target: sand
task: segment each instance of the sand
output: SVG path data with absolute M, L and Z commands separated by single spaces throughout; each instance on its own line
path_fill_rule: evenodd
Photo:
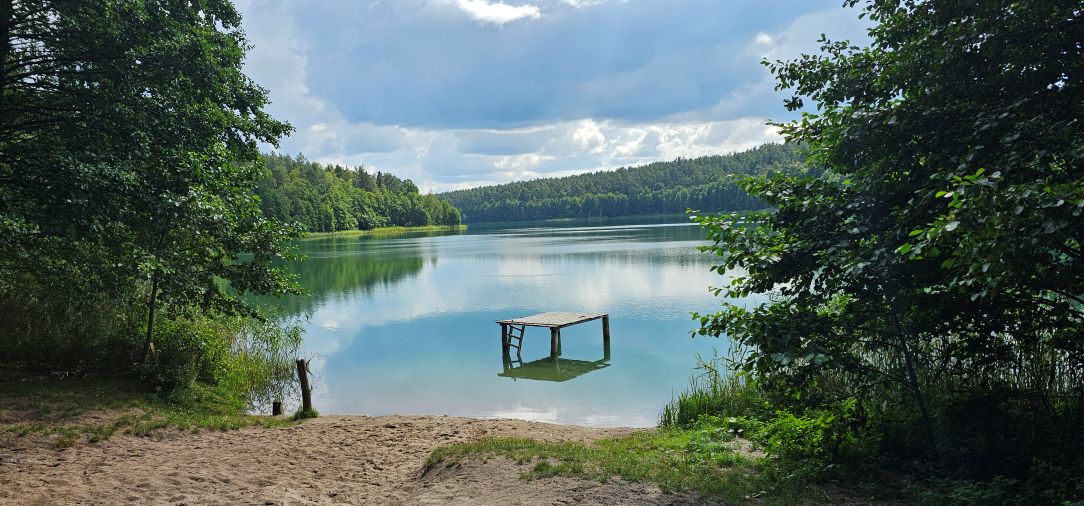
M 495 505 L 635 504 L 668 505 L 700 504 L 696 497 L 663 493 L 654 486 L 612 480 L 606 483 L 569 478 L 549 478 L 525 481 L 519 475 L 527 469 L 506 459 L 472 460 L 451 468 L 440 466 L 426 473 L 423 465 L 430 452 L 438 446 L 486 437 L 525 437 L 547 441 L 586 441 L 628 433 L 633 429 L 597 429 L 509 420 L 489 420 L 428 416 L 326 416 L 289 427 L 191 432 L 165 428 L 146 438 L 119 434 L 101 443 L 82 442 L 59 450 L 32 438 L 0 432 L 0 504 L 257 504 L 262 505 L 339 504 L 414 505 L 445 504 Z

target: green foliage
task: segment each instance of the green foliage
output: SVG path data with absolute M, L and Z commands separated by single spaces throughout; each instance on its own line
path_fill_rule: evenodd
M 148 365 L 145 373 L 150 384 L 168 397 L 178 392 L 183 394 L 197 388 L 216 387 L 232 392 L 248 405 L 261 405 L 284 397 L 286 385 L 292 382 L 294 371 L 291 365 L 301 343 L 301 325 L 280 317 L 266 317 L 259 319 L 240 316 L 196 314 L 187 317 L 159 318 L 156 331 L 158 347 L 155 364 Z
M 916 494 L 919 503 L 931 505 L 969 505 L 1022 503 L 1018 497 L 1014 497 L 1014 490 L 1018 484 L 1015 480 L 1000 477 L 988 482 L 978 483 L 968 481 L 956 480 L 935 479 L 923 484 Z
M 152 0 L 112 0 L 96 2 L 29 1 L 0 3 L 0 154 L 0 306 L 11 311 L 0 325 L 0 344 L 9 345 L 4 362 L 34 369 L 74 372 L 107 369 L 144 373 L 165 391 L 184 390 L 199 382 L 237 387 L 241 396 L 256 390 L 253 379 L 242 377 L 254 371 L 267 372 L 268 364 L 246 363 L 244 343 L 267 342 L 234 316 L 258 317 L 246 302 L 245 294 L 279 295 L 296 291 L 295 280 L 278 266 L 293 256 L 289 244 L 301 231 L 265 218 L 253 189 L 264 173 L 258 145 L 274 143 L 291 128 L 263 111 L 268 94 L 241 72 L 247 46 L 236 10 L 228 0 L 214 0 L 189 3 Z M 158 344 L 159 356 L 150 357 L 155 329 L 166 335 Z M 141 356 L 132 357 L 131 348 L 143 348 Z
M 324 166 L 299 156 L 295 158 L 277 154 L 266 155 L 268 170 L 257 186 L 262 208 L 266 215 L 282 222 L 297 223 L 309 232 L 331 232 L 351 230 L 369 230 L 386 227 L 456 226 L 461 223 L 460 210 L 432 195 L 420 195 L 417 187 L 411 180 L 401 180 L 392 174 L 380 172 L 371 175 L 362 167 Z
M 102 369 L 128 369 L 132 354 L 132 336 L 138 335 L 145 316 L 142 311 L 143 295 L 135 290 L 113 294 L 84 292 L 80 282 L 69 278 L 43 279 L 32 273 L 11 273 L 0 277 L 0 314 L 0 346 L 4 351 L 0 359 L 5 365 L 37 371 L 50 370 L 73 374 L 83 374 Z
M 799 415 L 784 411 L 778 411 L 762 425 L 754 424 L 746 430 L 753 439 L 762 445 L 766 452 L 778 459 L 785 466 L 793 466 L 797 464 L 804 469 L 828 467 L 832 462 L 838 461 L 843 453 L 856 447 L 860 441 L 854 399 L 849 399 L 815 410 L 808 410 Z
M 839 461 L 861 456 L 877 439 L 864 432 L 854 398 L 833 402 L 815 408 L 791 411 L 775 400 L 775 396 L 750 379 L 749 374 L 735 371 L 734 366 L 739 364 L 746 353 L 742 350 L 733 350 L 729 356 L 701 362 L 702 374 L 694 378 L 687 390 L 677 395 L 663 410 L 660 426 L 716 434 L 715 439 L 742 438 L 750 441 L 767 454 L 776 470 L 787 473 L 790 480 L 805 481 L 822 476 Z
M 781 174 L 745 182 L 749 193 L 775 207 L 771 213 L 700 218 L 720 259 L 718 273 L 735 272 L 716 293 L 730 299 L 766 292 L 771 302 L 751 308 L 725 302 L 721 312 L 698 316 L 701 336 L 726 336 L 752 349 L 740 366 L 767 392 L 774 407 L 799 418 L 779 418 L 781 435 L 821 430 L 818 413 L 853 399 L 856 422 L 898 466 L 908 459 L 938 467 L 951 479 L 1027 483 L 1016 498 L 1057 491 L 1043 500 L 1054 502 L 1080 496 L 1083 445 L 1075 434 L 1084 410 L 1084 298 L 1084 219 L 1084 145 L 1082 88 L 1069 77 L 1084 71 L 1084 51 L 1079 44 L 1083 15 L 1078 2 L 935 2 L 868 2 L 864 12 L 873 22 L 870 48 L 822 39 L 821 54 L 767 64 L 782 89 L 794 90 L 786 106 L 795 111 L 810 99 L 818 109 L 780 127 L 788 140 L 807 146 L 810 160 L 833 178 Z M 1035 462 L 1066 472 L 1036 474 Z M 777 451 L 802 450 L 781 438 Z
M 806 172 L 797 149 L 791 146 L 769 144 L 745 152 L 723 156 L 714 156 L 655 163 L 643 166 L 558 178 L 548 178 L 444 193 L 439 196 L 462 210 L 465 221 L 473 223 L 486 222 L 538 220 L 560 218 L 663 214 L 681 213 L 688 209 L 700 209 L 714 211 L 732 211 L 762 209 L 766 206 L 762 201 L 748 195 L 738 184 L 741 176 L 768 174 L 777 172 L 794 173 Z
M 246 45 L 235 8 L 226 0 L 179 4 L 173 2 L 119 0 L 89 3 L 40 0 L 14 3 L 2 11 L 4 72 L 0 84 L 4 113 L 0 133 L 0 224 L 0 273 L 31 272 L 46 278 L 76 278 L 87 293 L 124 291 L 141 279 L 157 286 L 150 296 L 168 303 L 199 303 L 237 310 L 237 298 L 214 288 L 213 278 L 227 279 L 236 291 L 284 292 L 291 286 L 284 274 L 271 267 L 272 260 L 284 256 L 291 231 L 264 219 L 250 190 L 259 176 L 257 143 L 273 143 L 290 128 L 262 111 L 267 94 L 240 72 Z

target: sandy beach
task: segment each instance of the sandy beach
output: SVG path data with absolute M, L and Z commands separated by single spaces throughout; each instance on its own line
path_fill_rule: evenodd
M 69 448 L 57 449 L 38 438 L 0 431 L 0 504 L 23 505 L 81 504 L 249 504 L 272 505 L 313 504 L 477 504 L 481 505 L 628 504 L 700 504 L 695 497 L 663 493 L 656 487 L 613 480 L 605 483 L 568 478 L 520 479 L 526 468 L 506 459 L 473 460 L 451 468 L 440 466 L 425 473 L 424 463 L 433 448 L 488 437 L 523 437 L 547 441 L 586 441 L 628 433 L 634 429 L 595 429 L 512 420 L 486 420 L 432 416 L 326 416 L 289 427 L 190 432 L 173 429 L 158 430 L 148 437 L 118 434 L 100 443 L 81 442 Z

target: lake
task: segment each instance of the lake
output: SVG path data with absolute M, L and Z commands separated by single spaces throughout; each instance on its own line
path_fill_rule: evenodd
M 592 426 L 654 426 L 663 405 L 688 385 L 700 357 L 725 353 L 727 342 L 705 337 L 691 338 L 691 311 L 709 311 L 719 306 L 707 289 L 726 281 L 708 270 L 716 258 L 695 248 L 704 244 L 702 228 L 688 223 L 596 224 L 592 226 L 493 227 L 446 234 L 415 234 L 390 238 L 334 237 L 301 241 L 307 260 L 291 266 L 312 295 L 285 300 L 291 313 L 307 316 L 303 356 L 312 357 L 315 407 L 324 414 L 424 414 L 511 418 Z M 520 361 L 512 349 L 511 364 L 502 357 L 500 328 L 494 320 L 525 316 L 548 311 L 597 312 L 610 314 L 611 348 L 604 351 L 600 320 L 562 329 L 561 356 L 553 361 L 547 328 L 527 328 Z

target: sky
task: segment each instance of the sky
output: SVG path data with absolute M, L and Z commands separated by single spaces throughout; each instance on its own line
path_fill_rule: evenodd
M 422 190 L 436 192 L 543 177 L 553 177 L 672 159 L 735 152 L 782 139 L 766 122 L 792 119 L 761 60 L 787 59 L 816 51 L 821 32 L 833 39 L 864 40 L 866 23 L 858 19 L 858 10 L 840 7 L 840 0 L 236 0 L 251 48 L 244 71 L 270 93 L 272 116 L 290 122 L 296 130 L 281 142 L 278 151 L 322 162 L 364 166 L 414 180 Z

